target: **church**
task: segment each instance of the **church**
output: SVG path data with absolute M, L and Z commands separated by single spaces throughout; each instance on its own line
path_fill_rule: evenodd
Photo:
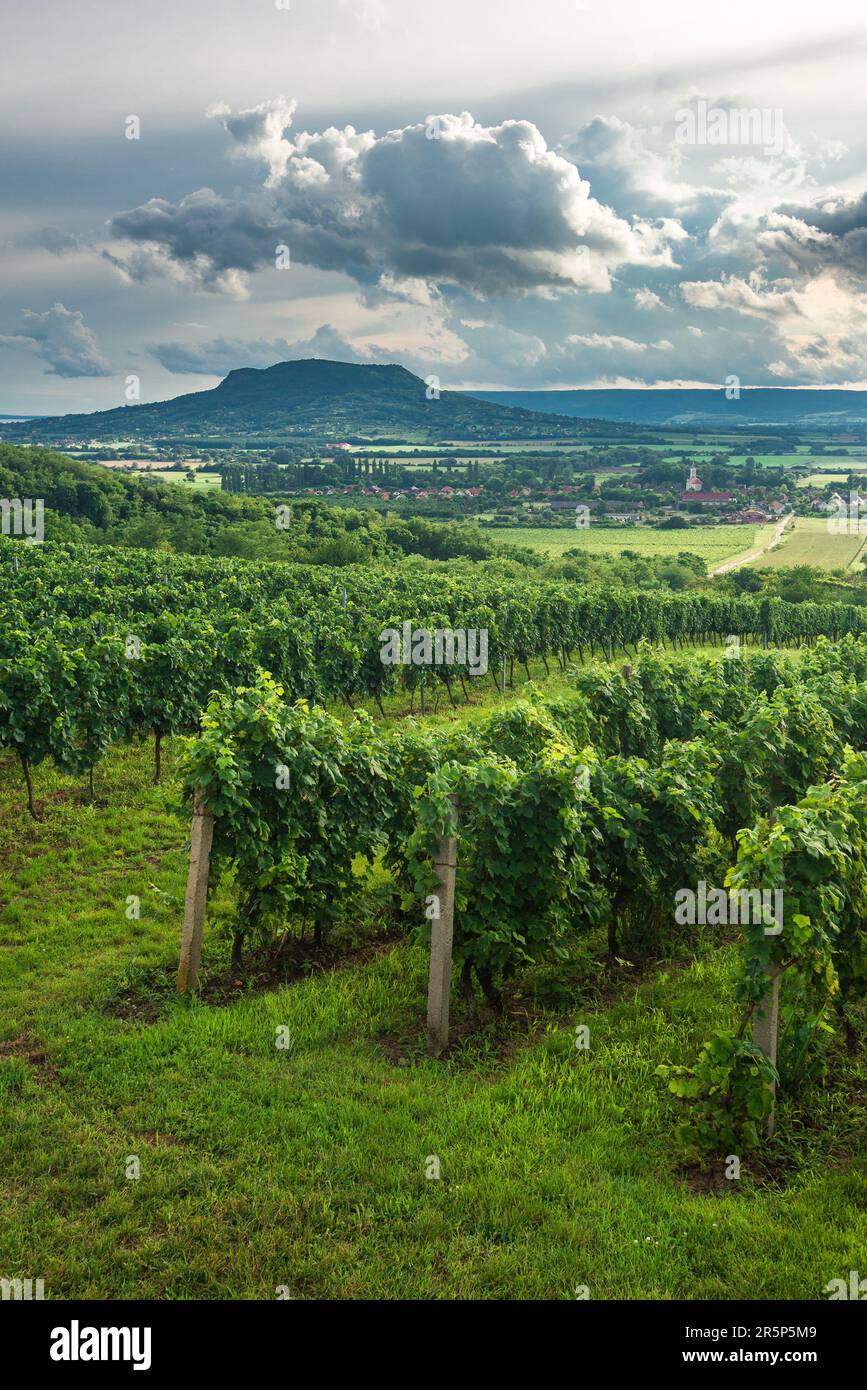
M 710 507 L 723 506 L 735 500 L 731 493 L 723 492 L 706 492 L 702 490 L 702 482 L 697 473 L 696 466 L 692 464 L 686 483 L 685 489 L 680 495 L 680 500 L 694 501 Z

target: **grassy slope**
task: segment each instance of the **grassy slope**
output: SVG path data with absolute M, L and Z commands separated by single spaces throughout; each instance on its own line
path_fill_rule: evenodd
M 807 564 L 828 570 L 859 567 L 864 558 L 864 548 L 867 543 L 867 534 L 840 535 L 828 533 L 828 518 L 796 517 L 793 528 L 788 531 L 780 545 L 754 562 L 755 567 L 787 567 L 803 564 Z
M 820 1297 L 826 1281 L 862 1264 L 866 1179 L 855 1138 L 864 1132 L 864 1073 L 838 1056 L 833 1084 L 784 1109 L 770 1168 L 747 1164 L 739 1184 L 711 1175 L 710 1191 L 692 1190 L 673 1139 L 674 1106 L 652 1074 L 662 1060 L 689 1060 L 708 1030 L 727 1021 L 735 953 L 728 946 L 606 986 L 587 961 L 555 996 L 543 973 L 512 989 L 509 1019 L 464 1039 L 444 1064 L 427 1060 L 422 1044 L 427 958 L 418 946 L 385 943 L 360 962 L 223 1005 L 176 1003 L 168 988 L 152 995 L 154 1021 L 128 1021 L 107 1006 L 176 964 L 185 873 L 186 819 L 177 811 L 177 785 L 150 786 L 150 748 L 116 749 L 97 773 L 95 806 L 74 783 L 43 766 L 35 777 L 46 818 L 35 826 L 22 812 L 18 769 L 0 767 L 0 1192 L 0 1273 L 45 1278 L 48 1297 L 270 1298 L 284 1284 L 294 1297 L 570 1297 L 581 1283 L 597 1298 Z M 206 974 L 222 960 L 223 946 L 212 924 L 206 935 Z M 574 1024 L 591 1026 L 590 1053 L 575 1051 Z M 441 1159 L 441 1180 L 424 1178 L 428 1155 Z M 275 1049 L 277 1025 L 289 1026 L 292 1048 Z M 130 893 L 141 897 L 140 921 L 124 916 Z M 211 906 L 211 922 L 231 905 L 222 890 Z M 138 1182 L 124 1175 L 131 1154 L 142 1162 Z

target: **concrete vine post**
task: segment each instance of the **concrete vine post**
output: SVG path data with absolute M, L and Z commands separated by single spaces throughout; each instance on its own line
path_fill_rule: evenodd
M 194 809 L 190 837 L 190 854 L 178 978 L 178 992 L 192 991 L 196 987 L 200 961 L 211 852 L 215 817 L 203 806 L 201 789 L 197 787 L 194 798 Z
M 765 969 L 771 983 L 770 990 L 762 1003 L 757 1006 L 753 1022 L 753 1040 L 755 1044 L 776 1068 L 779 1010 L 780 966 L 773 961 Z M 766 1122 L 766 1137 L 772 1137 L 774 1126 L 774 1111 L 772 1102 L 772 1108 Z M 775 1094 L 775 1083 L 771 1085 Z
M 431 942 L 427 1017 L 428 1049 L 436 1057 L 448 1046 L 455 886 L 457 859 L 457 836 L 445 836 L 439 839 L 436 858 L 434 866 L 438 881 L 438 891 L 435 901 L 437 910 L 431 921 Z M 452 802 L 457 817 L 458 801 L 453 797 Z

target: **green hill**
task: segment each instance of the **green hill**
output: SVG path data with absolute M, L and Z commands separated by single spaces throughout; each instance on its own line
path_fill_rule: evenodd
M 58 440 L 192 437 L 206 435 L 240 436 L 285 434 L 331 438 L 407 438 L 421 442 L 451 439 L 504 439 L 574 438 L 588 426 L 560 416 L 499 405 L 456 391 L 441 391 L 437 399 L 429 399 L 427 383 L 398 365 L 359 365 L 315 359 L 280 363 L 264 370 L 248 368 L 233 371 L 215 388 L 183 395 L 171 400 L 87 414 L 62 416 L 4 425 L 3 436 L 10 440 Z

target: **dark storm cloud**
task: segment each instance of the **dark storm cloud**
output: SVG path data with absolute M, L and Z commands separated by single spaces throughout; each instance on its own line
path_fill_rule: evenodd
M 327 324 L 319 327 L 311 337 L 293 342 L 286 339 L 262 339 L 248 340 L 219 338 L 198 344 L 186 344 L 179 342 L 166 342 L 153 345 L 150 350 L 164 368 L 174 374 L 194 374 L 223 376 L 237 367 L 266 367 L 281 361 L 315 358 L 363 363 L 388 359 L 388 354 L 382 349 L 359 348 L 332 326 Z
M 783 205 L 767 221 L 767 225 L 761 236 L 762 248 L 783 254 L 803 271 L 808 273 L 837 268 L 851 279 L 860 281 L 867 270 L 867 191 L 853 200 L 840 195 L 808 205 Z
M 844 236 L 853 231 L 863 229 L 867 224 L 867 190 L 858 199 L 847 199 L 842 196 L 816 204 L 811 207 L 782 207 L 780 211 L 800 218 L 811 225 L 837 236 Z
M 176 204 L 157 198 L 111 219 L 110 230 L 114 237 L 157 249 L 155 255 L 120 257 L 114 260 L 133 280 L 145 280 L 167 261 L 192 270 L 207 288 L 220 288 L 222 275 L 228 271 L 252 272 L 274 258 L 276 246 L 287 237 L 288 229 L 285 223 L 281 224 L 264 198 L 256 197 L 248 201 L 224 198 L 209 189 L 199 189 Z
M 538 129 L 528 121 L 507 121 L 495 127 L 479 126 L 469 115 L 443 116 L 379 136 L 349 127 L 287 137 L 294 105 L 281 98 L 236 115 L 216 107 L 238 154 L 258 160 L 269 168 L 265 186 L 251 198 L 229 199 L 205 188 L 175 203 L 159 197 L 111 219 L 112 236 L 138 246 L 145 256 L 115 255 L 115 260 L 133 279 L 169 267 L 206 288 L 224 288 L 227 273 L 248 273 L 273 262 L 277 244 L 285 241 L 297 263 L 350 274 L 361 286 L 384 286 L 400 298 L 404 282 L 423 282 L 431 293 L 451 286 L 479 296 L 505 292 L 554 294 L 581 289 L 608 291 L 613 270 L 624 265 L 672 265 L 670 245 L 683 234 L 671 220 L 626 220 L 593 198 L 574 163 L 548 148 Z
M 82 312 L 68 310 L 62 303 L 56 303 L 46 312 L 24 311 L 24 325 L 21 331 L 0 336 L 0 345 L 8 347 L 22 347 L 32 352 L 42 360 L 50 374 L 65 377 L 101 377 L 113 375 L 113 369 L 100 351 L 94 333 L 85 325 Z

